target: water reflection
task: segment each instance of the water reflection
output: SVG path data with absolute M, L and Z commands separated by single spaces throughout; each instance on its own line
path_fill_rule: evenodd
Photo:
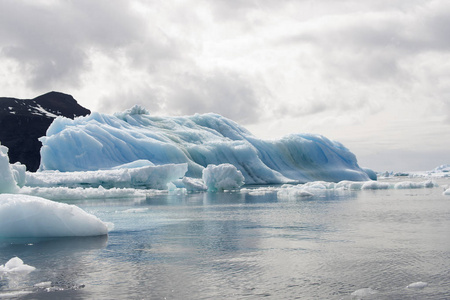
M 89 237 L 53 238 L 40 238 L 0 239 L 0 264 L 4 264 L 11 258 L 16 256 L 22 259 L 24 263 L 35 267 L 36 270 L 28 274 L 23 275 L 11 274 L 5 274 L 0 282 L 0 297 L 4 294 L 8 295 L 16 293 L 25 299 L 59 299 L 63 298 L 82 299 L 86 296 L 83 290 L 85 283 L 80 279 L 90 270 L 86 270 L 85 265 L 86 258 L 93 255 L 100 250 L 106 248 L 109 237 L 105 236 Z M 38 287 L 41 282 L 46 282 L 45 287 Z
M 310 198 L 278 198 L 276 193 L 197 193 L 185 195 L 155 195 L 141 202 L 112 203 L 87 202 L 88 209 L 103 220 L 115 223 L 115 230 L 106 238 L 63 239 L 0 241 L 0 256 L 4 262 L 14 255 L 21 257 L 25 263 L 38 267 L 37 271 L 30 274 L 28 287 L 40 281 L 52 281 L 54 286 L 66 288 L 59 295 L 57 291 L 49 293 L 50 297 L 90 299 L 219 299 L 231 299 L 268 297 L 272 299 L 350 299 L 353 291 L 370 287 L 378 292 L 373 299 L 449 299 L 450 225 L 450 203 L 440 190 L 415 191 L 385 190 L 381 191 L 323 191 Z M 406 285 L 417 281 L 429 282 L 429 286 L 420 292 L 405 289 Z M 31 288 L 30 299 L 48 298 L 43 291 L 37 292 Z

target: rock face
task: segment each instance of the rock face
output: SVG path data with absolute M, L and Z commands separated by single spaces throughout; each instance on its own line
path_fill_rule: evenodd
M 80 106 L 72 96 L 57 92 L 50 92 L 32 99 L 20 99 L 0 97 L 0 140 L 1 144 L 9 148 L 9 155 L 10 163 L 20 162 L 26 165 L 28 171 L 36 171 L 40 163 L 40 149 L 42 145 L 38 138 L 45 135 L 47 129 L 57 116 L 62 116 L 72 118 L 90 114 L 90 110 Z

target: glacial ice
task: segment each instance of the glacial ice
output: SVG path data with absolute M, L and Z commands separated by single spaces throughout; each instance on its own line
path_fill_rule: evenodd
M 13 257 L 4 265 L 0 265 L 0 275 L 3 274 L 26 274 L 31 272 L 35 270 L 36 268 L 32 266 L 23 263 L 23 261 L 18 257 Z
M 102 186 L 105 188 L 137 188 L 160 189 L 167 189 L 167 184 L 177 179 L 182 178 L 187 171 L 187 163 L 177 164 L 168 164 L 156 166 L 149 165 L 140 167 L 130 168 L 125 168 L 132 166 L 143 166 L 142 161 L 137 163 L 133 162 L 124 166 L 117 167 L 111 170 L 83 171 L 68 172 L 50 171 L 45 171 L 33 173 L 28 171 L 26 174 L 26 186 L 31 187 L 56 187 L 61 186 L 74 188 L 77 187 L 97 187 Z
M 428 283 L 419 281 L 420 282 L 415 282 L 408 285 L 406 288 L 411 289 L 422 289 L 428 286 Z
M 15 194 L 0 194 L 0 237 L 57 237 L 80 236 L 93 236 L 104 235 L 108 233 L 108 225 L 96 217 L 88 213 L 76 206 L 55 202 L 45 199 L 39 197 Z
M 208 114 L 178 117 L 162 117 L 152 116 L 143 108 L 136 106 L 126 111 L 112 115 L 93 113 L 89 116 L 72 119 L 61 117 L 56 118 L 48 129 L 46 136 L 41 138 L 42 143 L 40 171 L 57 170 L 62 172 L 85 171 L 94 171 L 114 168 L 118 166 L 144 160 L 157 166 L 168 164 L 187 164 L 186 177 L 201 178 L 203 169 L 212 164 L 217 165 L 229 163 L 235 166 L 244 176 L 246 184 L 258 184 L 300 182 L 307 182 L 316 180 L 337 181 L 345 180 L 360 181 L 369 179 L 367 173 L 358 166 L 355 156 L 341 144 L 319 135 L 303 134 L 293 134 L 277 140 L 262 140 L 255 137 L 244 128 L 232 121 L 216 114 Z
M 230 164 L 222 164 L 217 166 L 215 165 L 209 165 L 203 170 L 202 179 L 206 186 L 208 191 L 212 192 L 228 190 L 232 190 L 239 189 L 244 183 L 244 178 L 241 172 L 237 170 L 235 166 Z
M 8 148 L 0 144 L 0 193 L 14 193 L 18 191 L 18 187 L 16 181 L 16 179 L 14 175 L 13 170 L 9 162 L 8 152 Z M 16 176 L 18 181 L 20 179 Z
M 116 199 L 145 198 L 149 194 L 158 192 L 153 190 L 152 191 L 139 189 L 127 188 L 112 188 L 106 189 L 100 185 L 98 188 L 86 187 L 82 188 L 82 187 L 71 188 L 67 187 L 30 187 L 26 186 L 19 189 L 19 194 L 29 195 L 41 197 L 46 199 L 58 201 L 69 200 L 94 199 Z

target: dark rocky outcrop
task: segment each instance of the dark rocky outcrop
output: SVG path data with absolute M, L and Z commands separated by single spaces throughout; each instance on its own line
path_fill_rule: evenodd
M 50 92 L 32 99 L 20 99 L 0 97 L 0 142 L 9 148 L 9 153 L 10 163 L 20 162 L 26 165 L 28 171 L 36 171 L 40 163 L 40 149 L 42 145 L 38 138 L 45 135 L 47 130 L 55 117 L 60 116 L 71 118 L 90 114 L 90 110 L 80 106 L 74 98 L 70 95 L 57 92 Z

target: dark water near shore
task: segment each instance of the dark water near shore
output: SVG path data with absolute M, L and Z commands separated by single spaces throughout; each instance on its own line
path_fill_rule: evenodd
M 450 299 L 450 196 L 442 196 L 442 187 L 428 189 L 324 192 L 310 198 L 278 199 L 276 193 L 253 195 L 246 193 L 204 193 L 184 195 L 159 195 L 140 201 L 83 201 L 76 204 L 105 221 L 115 223 L 115 229 L 106 237 L 64 239 L 0 240 L 0 265 L 15 256 L 38 269 L 23 277 L 3 277 L 0 281 L 0 298 L 39 299 L 212 299 L 352 299 L 351 292 L 368 287 L 378 292 L 362 299 Z M 419 281 L 427 282 L 428 286 L 420 290 L 406 289 L 406 285 Z M 52 282 L 46 287 L 34 287 L 40 282 Z

